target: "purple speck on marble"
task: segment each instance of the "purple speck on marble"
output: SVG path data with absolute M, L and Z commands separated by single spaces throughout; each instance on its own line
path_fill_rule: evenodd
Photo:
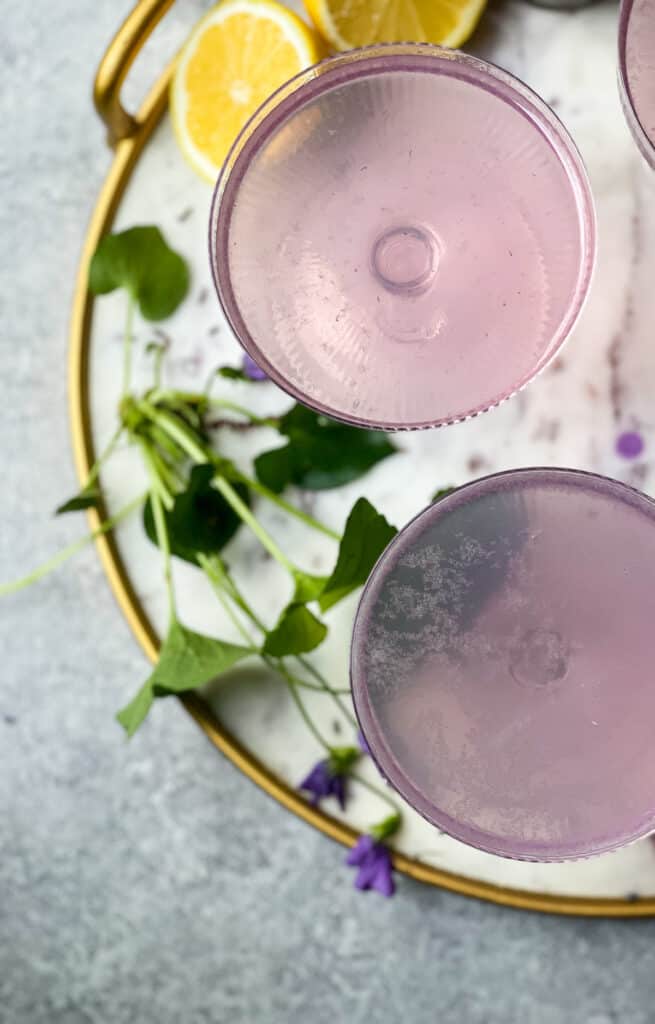
M 616 443 L 616 450 L 618 454 L 627 459 L 632 459 L 637 457 L 643 452 L 645 445 L 642 435 L 636 431 L 625 431 L 618 436 Z
M 358 745 L 361 751 L 366 754 L 370 755 L 371 753 L 369 746 L 365 737 L 361 730 L 358 730 L 357 735 L 357 739 Z

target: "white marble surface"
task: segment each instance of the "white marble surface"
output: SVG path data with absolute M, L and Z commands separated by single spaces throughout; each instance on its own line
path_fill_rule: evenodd
M 56 577 L 3 603 L 0 630 L 3 670 L 0 693 L 0 1022 L 10 1024 L 273 1022 L 439 1021 L 443 1024 L 556 1024 L 571 1020 L 585 1024 L 648 1024 L 655 997 L 655 923 L 561 919 L 511 912 L 402 880 L 396 899 L 386 902 L 354 894 L 339 849 L 280 809 L 221 759 L 173 702 L 157 708 L 139 739 L 127 747 L 110 711 L 126 699 L 147 667 L 109 593 L 94 551 L 88 551 Z M 0 104 L 6 141 L 0 152 L 2 277 L 0 284 L 3 353 L 0 445 L 7 480 L 0 548 L 0 579 L 26 570 L 79 534 L 74 520 L 52 520 L 47 513 L 75 487 L 66 415 L 66 334 L 72 283 L 86 220 L 109 159 L 89 102 L 90 78 L 103 47 L 129 3 L 57 0 L 51 4 L 13 5 L 5 14 L 0 42 Z M 648 319 L 635 331 L 614 321 L 628 273 L 618 258 L 597 292 L 600 308 L 584 347 L 590 359 L 588 384 L 602 396 L 597 406 L 573 388 L 560 429 L 609 472 L 634 472 L 611 455 L 615 432 L 634 417 L 649 429 Z M 528 63 L 544 70 L 547 50 L 567 25 L 575 26 L 581 53 L 570 61 L 570 76 L 585 77 L 586 57 L 597 45 L 589 10 L 568 17 L 539 12 L 539 32 Z M 160 39 L 149 48 L 141 80 L 153 78 L 168 43 L 206 5 L 190 0 L 173 8 Z M 594 185 L 610 192 L 623 158 L 632 161 L 625 143 L 600 135 L 594 142 Z M 602 235 L 605 253 L 619 248 L 632 227 L 633 199 L 607 199 L 614 218 Z M 471 471 L 456 429 L 435 437 L 434 476 L 448 454 L 460 459 L 461 479 Z M 494 416 L 508 416 L 507 464 L 521 464 L 513 439 L 524 428 L 512 402 Z M 600 414 L 608 393 L 621 396 L 621 411 L 614 421 Z M 616 117 L 608 64 L 606 91 L 597 106 Z M 496 3 L 487 17 L 492 29 L 513 9 Z M 618 365 L 606 342 L 620 334 Z M 616 11 L 609 2 L 600 9 L 608 27 Z M 590 424 L 600 427 L 591 449 Z M 489 26 L 478 37 L 482 53 Z

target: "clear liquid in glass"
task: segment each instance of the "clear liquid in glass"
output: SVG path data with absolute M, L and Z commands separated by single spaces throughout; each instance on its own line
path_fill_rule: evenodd
M 352 684 L 356 711 L 371 752 L 384 776 L 425 817 L 448 834 L 488 852 L 520 859 L 548 861 L 583 857 L 613 849 L 655 829 L 655 588 L 655 502 L 617 482 L 572 470 L 524 470 L 499 474 L 466 486 L 420 514 L 386 549 L 362 596 L 353 635 Z

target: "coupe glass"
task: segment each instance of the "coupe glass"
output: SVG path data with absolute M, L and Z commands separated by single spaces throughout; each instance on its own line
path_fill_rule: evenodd
M 361 728 L 379 769 L 393 787 L 429 821 L 455 838 L 490 853 L 525 860 L 552 861 L 581 858 L 617 848 L 655 830 L 655 597 L 655 502 L 637 491 L 607 478 L 567 469 L 525 469 L 496 474 L 464 486 L 419 514 L 391 543 L 378 562 L 361 598 L 354 629 L 351 660 L 353 698 Z
M 214 280 L 225 314 L 243 347 L 278 385 L 317 412 L 358 425 L 394 429 L 436 426 L 468 417 L 494 406 L 529 382 L 553 357 L 573 328 L 588 290 L 595 251 L 595 218 L 588 180 L 578 152 L 556 116 L 531 90 L 501 69 L 462 53 L 422 44 L 393 44 L 352 51 L 329 59 L 288 82 L 263 105 L 236 140 L 216 187 L 211 214 L 210 249 Z
M 640 150 L 651 167 L 655 168 L 655 0 L 623 0 L 621 5 L 619 27 L 619 85 L 624 112 L 630 128 Z

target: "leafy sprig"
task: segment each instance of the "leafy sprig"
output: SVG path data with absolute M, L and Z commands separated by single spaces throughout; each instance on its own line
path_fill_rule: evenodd
M 184 258 L 170 248 L 157 227 L 138 226 L 102 239 L 90 263 L 89 287 L 96 295 L 123 289 L 126 295 L 122 394 L 116 431 L 79 492 L 56 509 L 59 515 L 103 506 L 100 472 L 121 439 L 139 450 L 148 478 L 148 488 L 97 529 L 24 578 L 0 587 L 0 595 L 33 583 L 100 534 L 106 533 L 140 507 L 146 536 L 161 550 L 169 610 L 168 629 L 152 672 L 117 717 L 129 737 L 137 731 L 157 699 L 203 687 L 248 658 L 259 658 L 283 681 L 302 718 L 326 756 L 309 776 L 323 787 L 317 799 L 336 794 L 345 800 L 345 778 L 369 788 L 390 805 L 391 814 L 371 829 L 366 858 L 372 853 L 390 869 L 378 846 L 400 823 L 400 813 L 392 798 L 355 772 L 356 763 L 366 754 L 356 746 L 334 746 L 315 724 L 302 698 L 305 690 L 319 691 L 332 701 L 355 731 L 357 722 L 342 697 L 349 691 L 332 686 L 306 655 L 322 645 L 329 631 L 322 615 L 366 581 L 374 564 L 397 530 L 363 497 L 354 502 L 342 535 L 283 496 L 287 486 L 318 491 L 351 483 L 398 450 L 385 433 L 355 429 L 295 405 L 281 417 L 261 417 L 236 402 L 212 396 L 211 386 L 199 393 L 162 388 L 161 381 L 165 347 L 153 344 L 153 385 L 140 394 L 132 392 L 133 323 L 137 310 L 145 320 L 157 321 L 173 314 L 188 292 L 190 275 Z M 236 583 L 223 557 L 224 550 L 240 529 L 248 529 L 290 578 L 292 595 L 274 623 L 264 623 Z M 238 643 L 192 631 L 180 621 L 171 571 L 171 559 L 181 559 L 203 572 L 239 637 Z M 264 500 L 338 544 L 332 571 L 323 577 L 309 573 L 284 551 L 258 518 L 257 505 Z M 217 413 L 224 417 L 217 424 L 251 430 L 276 428 L 284 443 L 255 457 L 253 475 L 242 472 L 211 440 Z M 251 361 L 240 370 L 224 366 L 211 376 L 251 382 L 264 376 Z

